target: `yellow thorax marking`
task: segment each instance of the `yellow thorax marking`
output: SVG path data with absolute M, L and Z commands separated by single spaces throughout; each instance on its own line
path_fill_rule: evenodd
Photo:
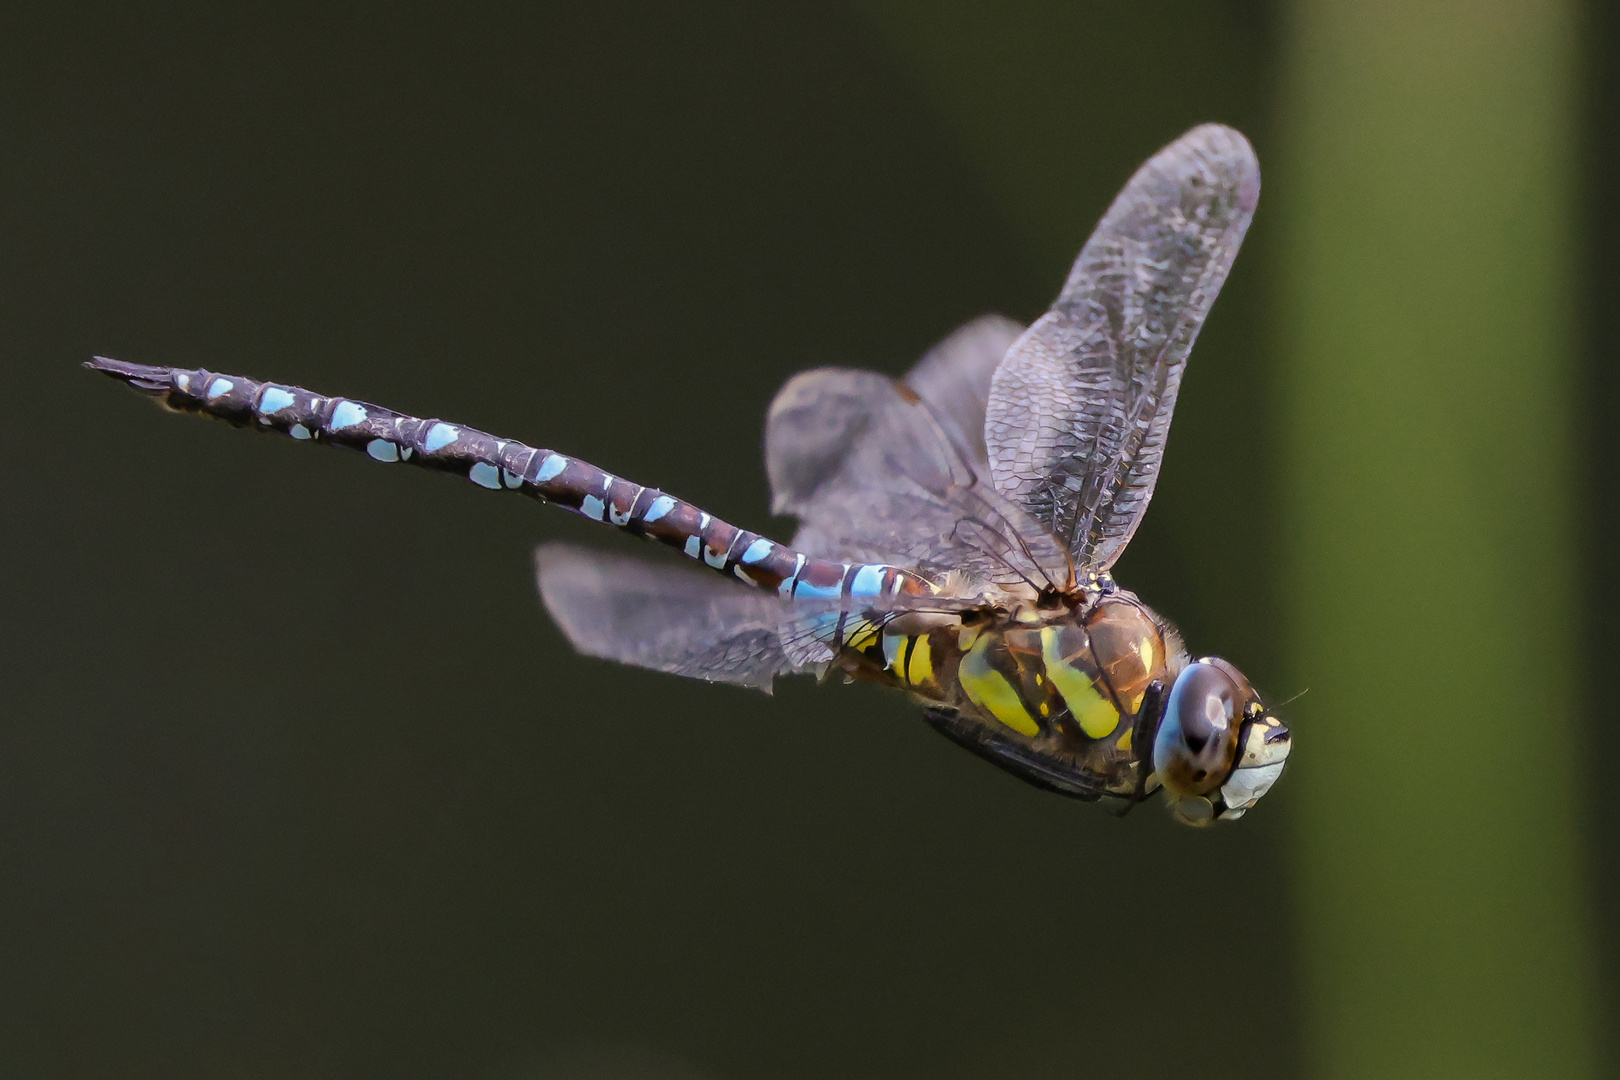
M 1041 630 L 1042 658 L 1047 674 L 1064 700 L 1082 731 L 1091 739 L 1102 739 L 1114 731 L 1119 721 L 1119 713 L 1112 703 L 1098 689 L 1088 674 L 1072 665 L 1059 653 L 1058 640 L 1062 628 L 1049 625 Z
M 962 659 L 958 671 L 958 680 L 969 699 L 1009 728 L 1026 736 L 1033 737 L 1039 734 L 1039 726 L 1030 715 L 1015 688 L 1005 676 L 991 666 L 986 655 L 987 648 L 995 636 L 982 633 Z
M 846 628 L 847 636 L 845 642 L 845 646 L 856 651 L 863 651 L 876 641 L 881 628 L 878 624 L 864 618 L 852 618 Z
M 1144 671 L 1150 674 L 1156 671 L 1159 665 L 1158 651 L 1152 639 L 1144 638 L 1138 642 L 1136 650 L 1142 664 Z M 1139 712 L 1146 693 L 1146 685 L 1136 693 L 1128 704 L 1133 713 Z
M 907 683 L 914 686 L 933 680 L 934 674 L 932 663 L 930 639 L 927 633 L 911 638 L 912 643 L 905 657 L 906 669 L 902 676 Z
M 914 687 L 933 679 L 933 670 L 929 636 L 925 633 L 917 635 L 884 635 L 882 641 L 884 656 L 888 667 L 902 682 Z

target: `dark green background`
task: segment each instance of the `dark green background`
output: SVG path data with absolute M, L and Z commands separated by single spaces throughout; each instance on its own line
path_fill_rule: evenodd
M 416 473 L 168 417 L 75 366 L 92 353 L 298 382 L 554 447 L 783 537 L 791 523 L 768 520 L 759 435 L 769 397 L 793 371 L 833 362 L 899 373 L 936 338 L 986 310 L 1029 319 L 1043 310 L 1093 221 L 1136 164 L 1192 123 L 1221 119 L 1248 132 L 1266 163 L 1276 127 L 1280 13 L 1265 5 L 1158 2 L 1069 8 L 1079 70 L 1054 73 L 1063 124 L 1003 119 L 1021 145 L 1053 144 L 1045 186 L 1068 211 L 1011 204 L 895 45 L 898 22 L 837 5 L 296 6 L 68 6 L 0 19 L 0 337 L 10 396 L 1 433 L 9 514 L 0 723 L 0 1072 L 7 1076 L 946 1077 L 1296 1074 L 1306 1056 L 1286 848 L 1293 792 L 1286 781 L 1241 826 L 1194 833 L 1151 808 L 1123 820 L 1023 787 L 938 739 L 898 695 L 793 683 L 772 699 L 579 659 L 543 616 L 529 577 L 532 545 L 556 537 L 630 546 L 565 515 Z M 1290 694 L 1276 621 L 1271 303 L 1276 244 L 1266 202 L 1189 371 L 1158 501 L 1118 573 L 1205 650 L 1230 656 L 1276 697 Z M 1597 214 L 1588 236 L 1591 497 L 1590 814 L 1600 943 L 1609 956 L 1619 838 L 1604 759 L 1620 750 L 1605 692 L 1620 579 L 1605 558 L 1620 482 L 1606 419 L 1615 400 L 1614 215 Z M 1615 96 L 1599 19 L 1588 84 L 1586 197 L 1613 194 Z M 1063 55 L 1047 40 L 1022 67 L 1034 82 Z

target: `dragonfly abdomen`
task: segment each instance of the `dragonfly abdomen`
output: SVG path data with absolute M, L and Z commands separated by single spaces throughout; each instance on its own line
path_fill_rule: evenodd
M 381 463 L 402 463 L 457 475 L 487 490 L 517 492 L 668 546 L 720 573 L 795 600 L 827 603 L 829 612 L 817 617 L 822 636 L 835 650 L 868 625 L 855 610 L 859 600 L 900 594 L 928 595 L 932 587 L 911 572 L 883 564 L 852 564 L 813 557 L 722 520 L 679 498 L 616 476 L 583 460 L 440 419 L 415 417 L 366 402 L 317 394 L 305 388 L 209 371 L 134 364 L 98 357 L 87 366 L 119 379 L 177 411 L 201 413 L 238 426 L 279 433 L 300 441 L 320 442 L 360 452 Z

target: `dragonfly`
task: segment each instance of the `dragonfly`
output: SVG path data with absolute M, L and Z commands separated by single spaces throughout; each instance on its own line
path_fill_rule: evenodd
M 932 349 L 902 378 L 836 367 L 803 372 L 780 389 L 767 414 L 765 455 L 775 511 L 798 519 L 789 545 L 732 525 L 675 496 L 624 479 L 575 457 L 488 434 L 456 422 L 410 416 L 362 401 L 206 370 L 153 366 L 99 357 L 87 364 L 176 410 L 460 476 L 485 489 L 520 493 L 681 552 L 695 567 L 554 543 L 537 550 L 537 580 L 544 604 L 579 652 L 643 668 L 770 691 L 777 677 L 800 674 L 876 683 L 910 694 L 935 730 L 1034 786 L 1125 811 L 1162 791 L 1174 818 L 1194 826 L 1243 817 L 1282 775 L 1292 736 L 1238 669 L 1222 658 L 1191 654 L 1173 626 L 1114 580 L 1110 570 L 1136 531 L 1154 491 L 1187 358 L 1235 259 L 1259 199 L 1259 164 L 1247 139 L 1227 126 L 1194 127 L 1150 159 L 1127 182 L 1082 250 L 1051 309 L 1027 327 L 993 315 L 969 323 Z

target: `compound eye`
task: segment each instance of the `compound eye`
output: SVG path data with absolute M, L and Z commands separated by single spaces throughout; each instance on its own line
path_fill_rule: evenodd
M 1233 766 L 1238 742 L 1240 692 L 1235 682 L 1215 665 L 1199 661 L 1185 667 L 1175 681 L 1153 747 L 1153 767 L 1170 793 L 1178 798 L 1209 793 L 1225 781 Z

